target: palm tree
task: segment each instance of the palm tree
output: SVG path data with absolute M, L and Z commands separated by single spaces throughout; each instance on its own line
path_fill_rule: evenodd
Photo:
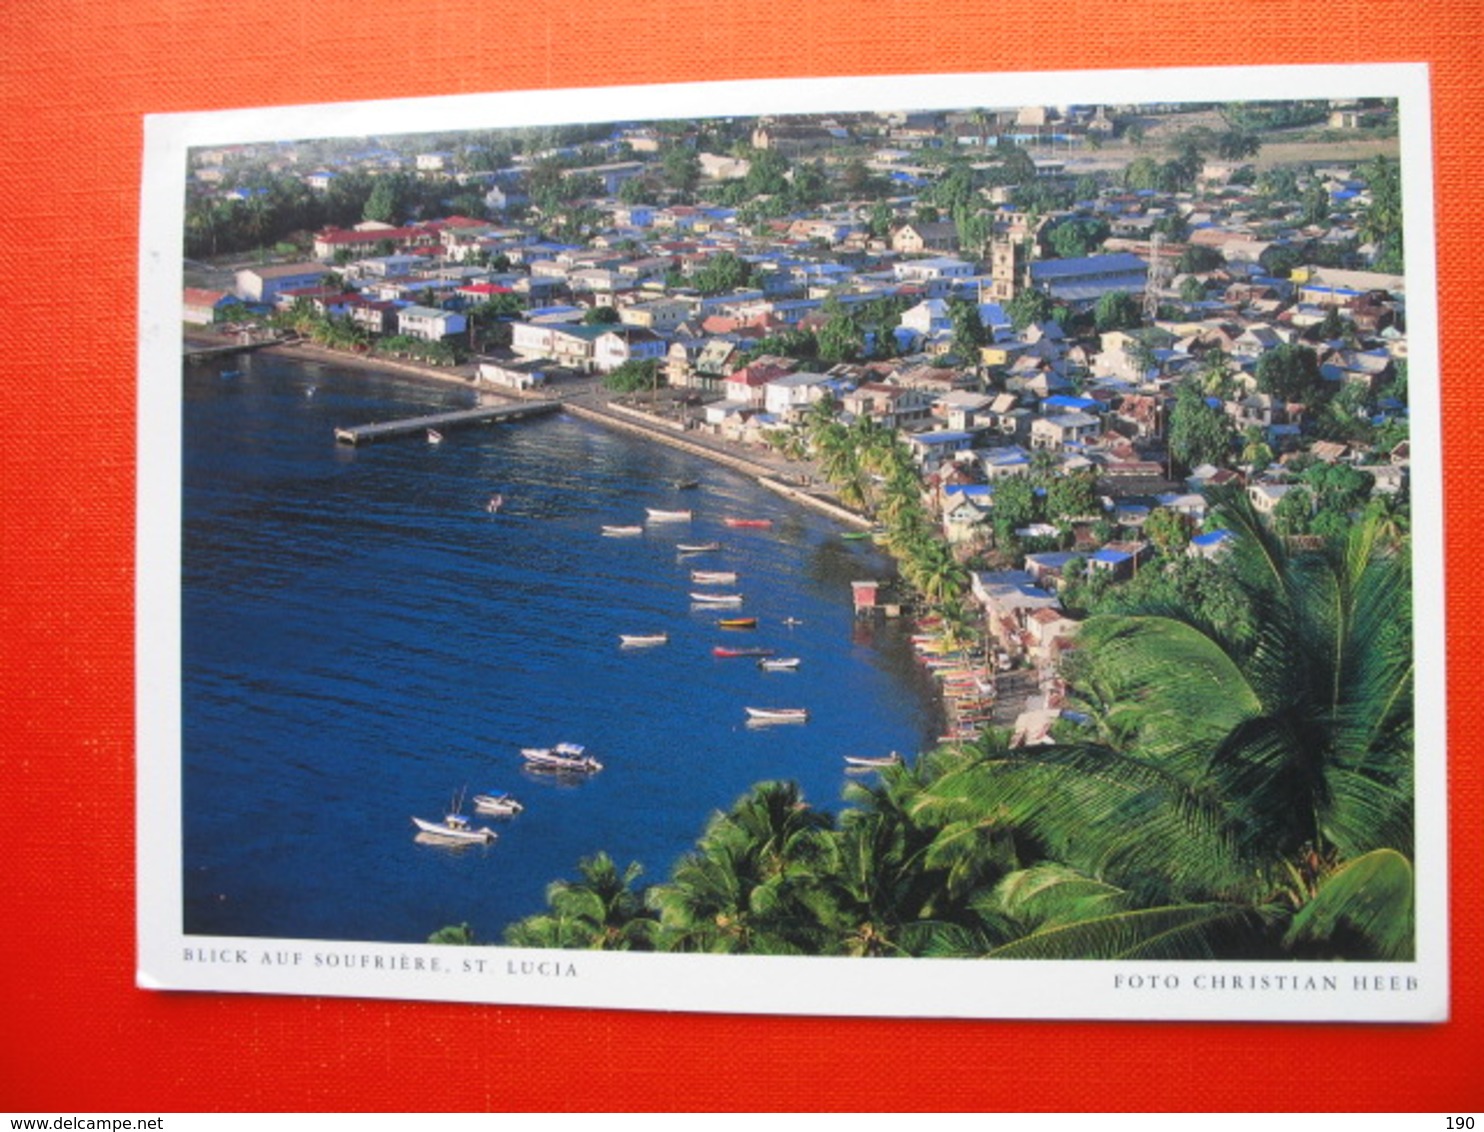
M 643 871 L 638 863 L 632 863 L 621 874 L 608 854 L 601 852 L 578 863 L 579 881 L 557 880 L 547 890 L 548 913 L 527 918 L 507 928 L 506 941 L 513 946 L 629 951 L 654 949 L 658 922 L 645 906 L 644 895 L 632 887 Z
M 659 913 L 664 949 L 691 952 L 776 954 L 819 954 L 828 942 L 819 914 L 825 903 L 824 877 L 832 871 L 836 852 L 832 815 L 809 807 L 795 783 L 768 782 L 757 786 L 727 813 L 715 815 L 694 850 L 676 866 L 669 881 L 650 890 L 650 903 Z
M 851 957 L 979 955 L 1006 937 L 973 911 L 967 898 L 973 889 L 961 883 L 967 874 L 963 866 L 969 855 L 945 850 L 939 826 L 920 820 L 916 809 L 927 785 L 969 756 L 945 748 L 879 772 L 873 782 L 856 781 L 847 785 L 845 797 L 852 804 L 841 817 L 839 867 L 832 879 L 830 908 L 838 952 Z
M 1096 745 L 1034 747 L 996 753 L 934 783 L 921 804 L 924 817 L 945 821 L 957 814 L 993 815 L 1015 833 L 1022 863 L 995 888 L 993 910 L 1020 923 L 1021 937 L 989 953 L 1007 957 L 1281 957 L 1408 958 L 1412 947 L 1412 679 L 1406 555 L 1377 551 L 1375 524 L 1367 521 L 1323 555 L 1290 556 L 1237 496 L 1221 505 L 1222 522 L 1240 534 L 1242 575 L 1259 625 L 1249 643 L 1231 641 L 1169 613 L 1093 617 L 1078 637 L 1091 674 L 1078 690 L 1098 693 L 1103 742 Z

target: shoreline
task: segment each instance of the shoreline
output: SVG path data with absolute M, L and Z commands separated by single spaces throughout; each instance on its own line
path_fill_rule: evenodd
M 807 488 L 816 481 L 811 476 L 805 486 L 788 483 L 794 467 L 806 467 L 773 455 L 734 451 L 735 446 L 714 438 L 682 435 L 638 410 L 634 410 L 602 396 L 601 386 L 595 382 L 587 389 L 545 391 L 540 399 L 556 400 L 574 417 L 642 437 L 749 476 L 763 487 L 787 499 L 859 529 L 870 529 L 873 521 L 844 507 L 831 494 Z M 264 344 L 255 351 L 302 361 L 317 361 L 365 371 L 424 378 L 444 384 L 469 388 L 479 396 L 513 403 L 531 399 L 516 391 L 496 389 L 479 383 L 469 366 L 435 367 L 343 352 L 305 342 Z M 183 345 L 192 345 L 192 335 L 183 336 Z M 209 341 L 202 335 L 198 343 L 204 345 Z

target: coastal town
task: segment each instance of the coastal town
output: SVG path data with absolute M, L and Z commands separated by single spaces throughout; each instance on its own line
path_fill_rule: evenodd
M 970 796 L 963 756 L 1003 764 L 999 803 L 1047 860 L 1085 869 L 1075 852 L 1017 792 L 1017 773 L 1079 799 L 1082 834 L 1128 865 L 1117 907 L 1202 909 L 1193 872 L 1150 897 L 1150 860 L 1192 835 L 1182 789 L 1223 792 L 1232 809 L 1199 832 L 1213 838 L 1206 899 L 1266 906 L 1275 890 L 1238 879 L 1259 869 L 1296 876 L 1283 931 L 1254 927 L 1230 953 L 1402 955 L 1411 945 L 1410 903 L 1381 929 L 1345 910 L 1361 862 L 1374 878 L 1410 852 L 1410 670 L 1406 567 L 1410 510 L 1406 293 L 1395 104 L 1346 102 L 1054 106 L 663 121 L 195 149 L 187 189 L 182 323 L 188 355 L 271 349 L 463 383 L 491 403 L 538 401 L 730 464 L 882 545 L 900 576 L 854 587 L 859 616 L 916 616 L 914 644 L 941 684 L 950 754 L 931 772 L 876 759 L 883 782 L 912 782 L 951 825 Z M 1323 692 L 1304 641 L 1282 656 L 1273 635 L 1284 627 L 1365 636 L 1370 667 L 1327 673 L 1356 697 L 1344 710 L 1372 722 L 1365 754 L 1335 753 L 1336 775 L 1390 793 L 1367 802 L 1368 830 L 1314 815 L 1359 794 L 1332 780 L 1296 805 L 1282 760 L 1338 750 L 1355 735 L 1322 736 L 1307 694 Z M 1091 748 L 1136 759 L 1186 786 L 1141 784 L 1140 813 L 1160 789 L 1171 813 L 1132 831 L 1085 762 Z M 1070 914 L 1042 915 L 1004 892 L 1020 927 L 973 952 L 1035 955 Z M 909 949 L 926 906 L 871 911 L 858 955 Z M 1307 606 L 1316 573 L 1351 562 L 1337 593 L 1358 604 L 1335 624 Z M 679 918 L 678 873 L 623 939 L 636 948 Z M 1032 866 L 999 841 L 975 866 L 983 890 Z M 827 949 L 817 923 L 795 940 L 783 926 L 765 950 Z M 1215 701 L 1170 679 L 1174 669 L 1218 674 Z M 744 950 L 714 926 L 679 949 Z M 967 922 L 983 911 L 955 888 L 954 904 Z M 541 944 L 539 917 L 514 941 Z

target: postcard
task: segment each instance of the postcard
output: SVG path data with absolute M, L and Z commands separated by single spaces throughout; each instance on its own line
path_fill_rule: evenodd
M 530 92 L 159 116 L 146 119 L 140 266 L 138 597 L 138 976 L 141 987 L 681 1011 L 984 1018 L 1439 1021 L 1448 1013 L 1441 469 L 1428 71 L 1399 65 L 871 77 Z

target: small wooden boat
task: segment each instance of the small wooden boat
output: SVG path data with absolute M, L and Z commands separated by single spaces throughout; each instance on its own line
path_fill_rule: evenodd
M 697 592 L 692 592 L 688 595 L 692 601 L 700 604 L 719 605 L 740 605 L 743 601 L 743 596 L 739 594 L 720 594 Z
M 852 541 L 864 540 L 871 537 L 871 531 L 854 531 L 846 532 L 841 535 L 841 539 Z
M 667 633 L 656 633 L 652 634 L 620 634 L 620 643 L 626 647 L 636 647 L 660 645 L 667 643 L 669 638 Z
M 753 528 L 764 529 L 772 526 L 772 520 L 766 519 L 728 518 L 722 519 L 726 526 L 734 528 Z
M 701 482 L 697 479 L 689 479 L 678 481 L 674 485 L 677 490 L 689 490 L 698 488 Z
M 426 430 L 428 443 L 435 445 L 443 443 L 444 438 L 443 434 L 435 429 L 430 428 Z
M 765 657 L 772 656 L 775 650 L 759 647 L 733 648 L 722 646 L 715 646 L 712 651 L 714 656 L 720 658 Z
M 742 617 L 740 618 L 723 618 L 718 620 L 718 626 L 725 629 L 753 629 L 757 627 L 758 621 L 757 617 Z
M 474 795 L 471 801 L 476 813 L 498 816 L 512 816 L 523 811 L 523 805 L 509 795 L 504 793 Z
M 602 770 L 602 764 L 585 753 L 585 748 L 581 744 L 562 742 L 551 748 L 521 748 L 521 755 L 532 768 L 584 773 L 593 773 Z
M 630 537 L 642 534 L 643 527 L 635 525 L 603 525 L 601 529 L 604 536 L 615 537 Z
M 798 657 L 781 657 L 779 658 L 766 658 L 759 661 L 759 667 L 765 671 L 790 671 L 798 668 L 802 662 Z
M 798 708 L 768 708 L 746 707 L 745 710 L 750 720 L 758 722 L 805 722 L 808 717 L 808 709 Z
M 691 510 L 663 510 L 651 508 L 645 508 L 650 521 L 659 522 L 672 522 L 691 521 L 693 514 Z
M 494 842 L 497 836 L 495 832 L 485 827 L 476 829 L 471 826 L 467 818 L 457 813 L 450 813 L 445 816 L 442 822 L 431 822 L 414 816 L 411 820 L 421 835 L 429 839 L 462 844 Z
M 689 544 L 677 544 L 676 550 L 682 554 L 695 554 L 719 551 L 721 548 L 721 544 L 717 542 L 707 542 L 709 543 Z
M 692 583 L 706 585 L 729 585 L 736 583 L 737 575 L 734 571 L 715 571 L 693 570 L 690 576 Z
M 878 769 L 891 766 L 901 765 L 902 759 L 898 753 L 892 751 L 889 755 L 876 757 L 860 756 L 844 756 L 844 760 L 848 767 L 863 769 Z

